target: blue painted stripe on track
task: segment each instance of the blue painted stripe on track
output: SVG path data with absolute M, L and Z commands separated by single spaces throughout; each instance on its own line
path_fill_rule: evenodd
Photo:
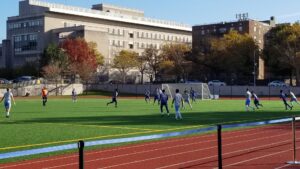
M 234 128 L 246 127 L 257 126 L 272 124 L 281 123 L 288 122 L 292 121 L 292 118 L 287 118 L 283 119 L 271 120 L 266 121 L 254 122 L 246 123 L 238 124 L 234 124 L 222 125 L 222 127 L 223 129 Z
M 157 139 L 170 137 L 181 136 L 198 133 L 203 133 L 218 129 L 215 127 L 207 127 L 209 128 L 205 128 L 190 130 L 175 132 L 160 134 L 150 135 L 146 136 L 142 136 L 126 138 L 112 139 L 95 141 L 91 141 L 85 142 L 85 147 L 95 146 L 99 145 L 114 144 L 120 143 L 131 142 L 147 140 Z M 48 153 L 66 150 L 77 149 L 78 147 L 77 143 L 72 143 L 74 144 L 69 144 L 65 145 L 42 148 L 27 150 L 12 152 L 0 154 L 0 160 L 5 159 L 19 157 L 31 155 L 35 155 L 39 154 Z

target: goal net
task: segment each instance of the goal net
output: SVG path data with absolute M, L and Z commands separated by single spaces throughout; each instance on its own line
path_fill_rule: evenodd
M 188 84 L 180 83 L 176 83 L 174 84 L 162 84 L 162 89 L 164 89 L 167 95 L 168 94 L 172 100 L 174 95 L 175 95 L 175 91 L 177 88 L 182 95 L 186 89 L 191 95 L 191 91 L 193 90 L 196 98 L 204 100 L 211 99 L 211 94 L 208 85 L 205 83 L 198 83 Z

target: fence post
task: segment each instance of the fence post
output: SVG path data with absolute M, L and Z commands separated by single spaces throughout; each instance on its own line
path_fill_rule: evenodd
M 218 125 L 217 128 L 217 130 L 218 134 L 217 132 L 218 142 L 218 168 L 221 169 L 222 169 L 222 125 Z
M 297 157 L 296 158 L 297 153 L 296 146 L 296 129 L 295 122 L 296 118 L 294 116 L 292 119 L 292 128 L 293 140 L 293 144 L 292 142 L 293 146 L 293 161 L 288 161 L 287 164 L 290 164 L 295 165 L 295 164 L 299 165 L 300 163 L 299 161 L 296 161 Z
M 80 140 L 78 143 L 79 155 L 79 169 L 84 169 L 84 141 Z

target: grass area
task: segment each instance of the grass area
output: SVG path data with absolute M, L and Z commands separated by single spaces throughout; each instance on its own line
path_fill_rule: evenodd
M 244 100 L 215 100 L 199 101 L 193 105 L 193 109 L 182 110 L 183 120 L 176 121 L 174 117 L 174 109 L 169 105 L 171 112 L 171 117 L 161 117 L 159 107 L 155 104 L 147 104 L 144 100 L 128 99 L 130 100 L 123 99 L 119 100 L 118 109 L 112 105 L 106 106 L 106 102 L 111 101 L 108 99 L 79 99 L 77 103 L 72 103 L 70 99 L 60 99 L 50 98 L 46 107 L 42 107 L 41 100 L 37 99 L 21 99 L 17 100 L 17 105 L 12 107 L 11 118 L 6 119 L 3 112 L 0 121 L 0 133 L 1 137 L 0 146 L 0 153 L 9 152 L 25 149 L 29 149 L 76 142 L 79 140 L 93 140 L 113 138 L 128 137 L 140 135 L 144 135 L 205 127 L 216 124 L 248 122 L 286 117 L 300 114 L 300 106 L 297 105 L 293 111 L 285 111 L 283 105 L 280 101 L 263 101 L 264 107 L 253 112 L 245 112 L 244 104 Z

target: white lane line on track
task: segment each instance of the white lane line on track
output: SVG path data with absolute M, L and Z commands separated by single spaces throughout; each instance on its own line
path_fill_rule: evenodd
M 286 167 L 291 166 L 291 164 L 287 164 L 285 165 L 284 165 L 280 167 L 274 168 L 275 169 L 281 169 Z
M 223 168 L 228 167 L 229 167 L 240 164 L 251 161 L 267 157 L 277 155 L 279 154 L 288 152 L 293 150 L 294 149 L 289 149 L 287 150 L 282 151 L 274 153 L 273 153 L 266 155 L 261 156 L 253 158 L 251 158 L 247 160 L 242 161 L 235 163 L 223 166 Z M 217 169 L 219 168 L 215 168 L 213 169 Z
M 198 152 L 199 151 L 208 150 L 213 148 L 217 148 L 217 146 L 213 146 L 211 147 L 203 148 L 190 151 L 187 151 L 174 154 L 170 155 L 160 156 L 153 158 L 142 160 L 126 163 L 116 165 L 112 166 L 105 167 L 105 168 L 109 168 L 126 165 L 135 163 L 147 161 L 152 160 L 169 157 L 172 156 L 180 155 L 188 153 Z M 94 162 L 97 161 L 110 159 L 120 157 L 131 155 L 135 155 L 138 154 L 151 152 L 159 150 L 160 151 L 172 148 L 179 147 L 183 147 L 181 146 L 173 146 L 171 147 L 167 147 L 158 149 L 150 150 L 139 152 L 132 153 L 109 157 L 104 158 L 100 158 L 86 161 L 86 163 Z M 237 142 L 224 145 L 225 146 L 229 146 L 237 144 L 242 143 L 260 140 L 273 138 L 276 137 L 280 137 L 288 134 L 284 133 L 286 134 L 282 134 L 270 137 L 266 137 L 257 139 L 255 139 L 244 141 Z M 58 166 L 54 166 L 46 168 L 44 169 L 50 169 L 64 167 L 77 164 L 79 163 L 69 163 L 71 164 L 60 165 Z M 243 149 L 247 151 L 254 149 L 261 147 L 266 147 L 264 146 L 259 146 L 257 147 L 256 147 L 248 149 Z M 281 142 L 276 142 L 278 143 L 268 144 L 271 145 L 279 143 L 283 143 Z M 196 144 L 194 143 L 192 144 L 185 144 L 187 145 L 191 145 Z M 213 156 L 212 156 L 209 158 L 216 157 L 216 155 L 215 155 Z M 202 159 L 198 159 L 198 160 L 202 160 L 207 158 L 203 158 Z M 239 137 L 241 136 L 237 136 L 235 137 Z M 288 142 L 286 141 L 285 141 L 283 142 Z M 241 152 L 239 151 L 238 151 L 236 152 Z M 183 146 L 185 146 L 184 144 Z
M 183 138 L 172 140 L 161 141 L 153 143 L 147 143 L 145 144 L 128 147 L 122 147 L 106 150 L 101 151 L 93 152 L 86 153 L 86 155 L 93 155 L 107 152 L 123 150 L 134 148 L 144 147 L 154 145 L 166 143 L 173 143 L 178 141 L 182 141 L 193 140 L 199 138 L 203 139 L 203 138 L 215 136 L 215 134 L 211 134 L 207 135 L 203 135 L 195 137 Z M 0 167 L 0 169 L 6 168 L 10 168 L 20 166 L 29 165 L 38 163 L 42 163 L 47 162 L 59 160 L 70 158 L 78 157 L 78 155 L 70 155 L 70 156 L 54 158 L 55 159 L 46 159 L 30 162 L 20 164 L 16 164 L 7 166 Z M 258 130 L 265 130 L 269 128 L 279 127 L 275 125 L 276 126 L 269 126 L 261 128 L 253 128 L 244 130 L 240 130 L 234 131 L 224 132 L 223 137 L 228 134 L 229 135 L 240 133 L 250 132 Z M 238 137 L 253 135 L 258 134 L 265 133 L 268 131 L 264 131 L 260 132 L 257 132 L 257 133 L 241 135 L 229 138 L 227 139 L 230 139 Z M 278 130 L 282 130 L 284 129 L 280 129 Z

